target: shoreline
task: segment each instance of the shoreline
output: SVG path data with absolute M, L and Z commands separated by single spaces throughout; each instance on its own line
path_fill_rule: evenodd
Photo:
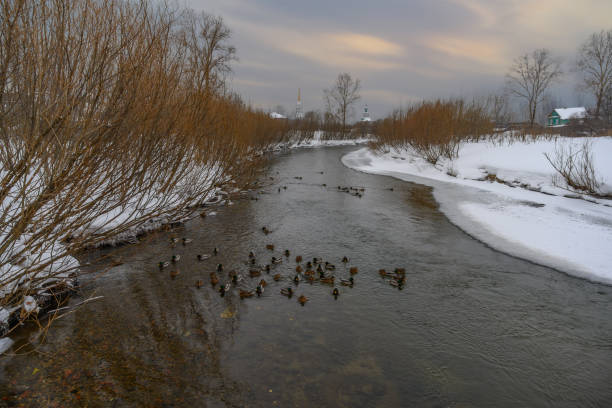
M 342 164 L 354 170 L 372 174 L 386 175 L 401 180 L 430 186 L 442 212 L 451 223 L 473 238 L 496 251 L 540 265 L 548 267 L 565 274 L 599 284 L 612 285 L 612 277 L 606 267 L 606 260 L 612 261 L 607 254 L 605 241 L 612 241 L 612 227 L 588 221 L 595 218 L 594 213 L 598 213 L 601 218 L 609 214 L 608 220 L 612 219 L 612 209 L 608 206 L 565 197 L 555 196 L 498 183 L 472 180 L 452 180 L 451 176 L 440 173 L 441 177 L 408 169 L 404 158 L 399 165 L 384 155 L 377 155 L 365 147 L 344 155 L 341 159 Z M 591 256 L 579 255 L 582 249 L 591 249 Z M 588 247 L 588 242 L 598 242 L 600 247 L 593 249 Z M 572 228 L 581 229 L 573 242 Z M 544 242 L 546 237 L 553 241 L 550 246 Z M 565 221 L 564 225 L 556 225 L 560 220 Z M 580 241 L 581 235 L 590 239 Z

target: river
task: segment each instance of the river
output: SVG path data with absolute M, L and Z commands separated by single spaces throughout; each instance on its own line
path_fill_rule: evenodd
M 340 158 L 355 147 L 298 149 L 275 157 L 256 200 L 237 200 L 234 205 L 215 208 L 216 215 L 194 219 L 173 230 L 147 235 L 139 244 L 88 252 L 83 257 L 82 289 L 44 335 L 47 340 L 39 345 L 40 331 L 30 324 L 12 335 L 21 354 L 0 357 L 0 405 L 20 406 L 290 407 L 605 407 L 612 402 L 612 288 L 582 280 L 497 252 L 459 230 L 439 210 L 429 187 L 351 170 L 341 165 Z M 317 281 L 294 283 L 297 254 L 308 260 L 317 257 L 334 264 L 338 297 L 332 297 L 332 286 Z M 241 299 L 235 286 L 223 298 L 209 282 L 209 274 L 221 263 L 224 270 L 218 273 L 221 283 L 229 282 L 228 271 L 235 270 L 244 278 L 239 287 L 252 290 L 263 277 L 267 282 L 263 296 Z M 284 261 L 259 277 L 249 278 L 248 253 L 254 251 L 257 263 L 266 264 L 274 256 Z M 378 274 L 378 270 L 406 269 L 406 284 L 400 290 Z M 351 265 L 359 268 L 352 287 L 337 285 L 340 278 L 348 279 Z M 339 185 L 366 189 L 361 197 L 337 190 Z M 157 263 L 169 260 L 174 253 L 182 256 L 176 264 L 160 270 Z M 292 287 L 296 293 L 291 299 L 279 294 L 284 287 Z M 209 260 L 197 261 L 196 254 L 212 254 Z M 302 306 L 296 299 L 302 294 L 310 299 Z M 184 246 L 179 242 L 184 236 L 194 241 Z M 271 277 L 278 273 L 283 277 L 277 283 Z M 204 280 L 204 287 L 196 288 L 195 281 Z M 101 296 L 77 307 L 84 299 Z M 181 272 L 172 279 L 170 270 Z M 172 237 L 180 238 L 173 248 Z

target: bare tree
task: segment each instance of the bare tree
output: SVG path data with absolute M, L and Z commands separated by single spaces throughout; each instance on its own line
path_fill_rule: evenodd
M 529 121 L 530 127 L 534 124 L 538 105 L 542 100 L 546 91 L 552 83 L 559 79 L 562 73 L 559 61 L 551 57 L 550 52 L 546 49 L 538 49 L 529 54 L 525 54 L 517 58 L 507 74 L 507 88 L 510 94 L 526 100 L 528 107 Z
M 349 73 L 341 73 L 338 76 L 334 84 L 328 89 L 324 90 L 324 98 L 328 112 L 332 114 L 337 121 L 341 122 L 343 135 L 346 131 L 346 124 L 347 118 L 351 116 L 353 104 L 361 98 L 359 94 L 361 84 L 358 78 L 353 79 Z
M 582 75 L 584 88 L 590 91 L 595 96 L 596 102 L 595 117 L 599 117 L 600 112 L 606 91 L 612 84 L 612 30 L 605 31 L 603 29 L 601 32 L 592 34 L 585 43 L 582 44 L 578 52 L 578 57 L 576 63 L 576 68 Z

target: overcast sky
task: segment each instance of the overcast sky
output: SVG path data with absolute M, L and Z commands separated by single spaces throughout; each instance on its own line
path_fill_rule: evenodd
M 187 0 L 187 4 L 194 9 L 222 16 L 233 33 L 231 43 L 237 47 L 239 61 L 234 64 L 232 87 L 254 106 L 272 110 L 278 104 L 294 110 L 298 87 L 302 89 L 304 110 L 323 110 L 322 89 L 329 87 L 339 72 L 348 72 L 362 81 L 362 105 L 367 103 L 374 118 L 382 117 L 395 108 L 423 98 L 482 95 L 502 89 L 505 75 L 514 58 L 523 53 L 545 47 L 564 60 L 564 70 L 569 71 L 578 46 L 593 32 L 612 28 L 612 0 L 377 0 Z M 577 93 L 574 76 L 569 72 L 562 83 L 551 89 L 551 95 L 565 105 L 589 103 L 589 98 Z

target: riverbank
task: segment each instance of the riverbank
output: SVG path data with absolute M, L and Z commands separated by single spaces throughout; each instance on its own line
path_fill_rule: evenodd
M 67 293 L 77 289 L 77 278 L 81 265 L 70 253 L 65 243 L 57 242 L 41 253 L 31 252 L 17 263 L 7 262 L 0 270 L 0 282 L 10 282 L 0 287 L 0 299 L 11 294 L 25 282 L 32 281 L 31 274 L 23 274 L 25 265 L 44 264 L 48 258 L 50 263 L 42 272 L 35 272 L 38 281 L 34 284 L 30 283 L 30 296 L 25 297 L 21 303 L 0 308 L 0 354 L 9 349 L 13 343 L 7 338 L 2 339 L 24 316 L 31 313 L 40 316 L 58 306 Z M 177 213 L 173 207 L 181 198 L 175 195 L 169 198 L 151 196 L 140 200 L 145 206 L 135 206 L 123 210 L 119 207 L 102 215 L 89 224 L 85 230 L 79 233 L 103 235 L 110 231 L 121 231 L 103 240 L 97 241 L 93 247 L 122 245 L 138 242 L 140 236 L 162 229 L 170 225 L 180 224 L 196 216 L 208 207 L 228 204 L 232 205 L 232 197 L 241 196 L 245 197 L 252 193 L 253 189 L 240 189 L 231 181 L 225 186 L 213 187 L 213 180 L 203 180 L 209 192 L 201 202 L 194 202 L 193 206 Z M 265 150 L 272 153 L 291 149 L 354 145 L 370 142 L 371 138 L 347 139 L 322 139 L 322 132 L 315 132 L 314 138 L 303 140 L 290 140 L 284 143 L 277 144 Z M 142 215 L 155 209 L 164 214 L 130 226 L 133 221 Z M 23 247 L 17 246 L 12 252 L 20 252 Z M 207 171 L 206 175 L 217 174 L 217 171 Z M 58 289 L 62 294 L 61 299 L 57 299 Z M 59 252 L 67 255 L 58 257 Z M 18 258 L 9 255 L 10 260 Z
M 368 173 L 388 175 L 404 180 L 433 186 L 435 199 L 440 203 L 440 208 L 452 222 L 471 235 L 497 250 L 597 282 L 612 284 L 612 254 L 609 250 L 612 246 L 612 200 L 571 192 L 553 183 L 554 170 L 543 153 L 554 153 L 555 141 L 543 141 L 503 145 L 487 142 L 462 144 L 458 159 L 432 165 L 408 150 L 390 150 L 378 153 L 366 148 L 355 151 L 344 156 L 341 161 L 348 167 Z M 592 139 L 595 166 L 603 192 L 610 190 L 612 183 L 612 166 L 607 158 L 612 154 L 612 137 Z

